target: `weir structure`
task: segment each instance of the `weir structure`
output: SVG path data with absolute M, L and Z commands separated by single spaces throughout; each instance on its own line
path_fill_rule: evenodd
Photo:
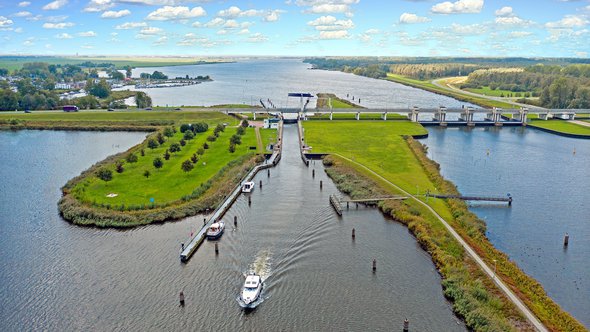
M 382 120 L 387 120 L 388 114 L 398 114 L 405 115 L 410 121 L 420 123 L 424 125 L 457 126 L 510 126 L 523 126 L 527 124 L 529 114 L 535 115 L 540 119 L 551 119 L 574 120 L 577 115 L 590 114 L 590 109 L 549 109 L 531 108 L 507 109 L 495 108 L 489 109 L 468 107 L 456 108 L 449 108 L 442 106 L 435 108 L 421 108 L 417 107 L 405 108 L 343 108 L 339 109 L 333 108 L 323 108 L 309 109 L 303 102 L 304 95 L 308 97 L 308 94 L 297 94 L 302 104 L 300 108 L 275 108 L 271 109 L 263 108 L 221 108 L 213 109 L 228 114 L 253 113 L 274 115 L 283 118 L 288 114 L 296 115 L 297 120 L 303 120 L 310 116 L 328 115 L 330 120 L 334 120 L 334 114 L 353 114 L 356 120 L 361 120 L 364 115 L 370 115 L 379 114 Z M 449 115 L 454 115 L 455 119 L 449 119 Z

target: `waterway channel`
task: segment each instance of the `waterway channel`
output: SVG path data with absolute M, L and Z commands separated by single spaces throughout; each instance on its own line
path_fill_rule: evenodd
M 0 167 L 0 232 L 3 237 L 0 246 L 0 331 L 17 331 L 38 329 L 51 331 L 96 330 L 401 330 L 403 319 L 408 318 L 414 331 L 464 331 L 464 327 L 453 314 L 450 305 L 443 297 L 439 276 L 428 255 L 420 248 L 404 226 L 387 219 L 374 208 L 353 208 L 340 219 L 328 204 L 328 197 L 337 191 L 318 163 L 306 168 L 299 159 L 296 127 L 290 126 L 285 129 L 283 158 L 269 176 L 263 171 L 254 179 L 257 184 L 262 181 L 263 187 L 254 190 L 250 207 L 245 196 L 241 196 L 225 217 L 229 227 L 219 242 L 220 254 L 215 256 L 213 242 L 205 242 L 186 265 L 179 261 L 180 243 L 202 224 L 203 216 L 197 216 L 178 222 L 147 226 L 125 231 L 108 229 L 84 228 L 71 225 L 58 217 L 56 205 L 60 197 L 59 189 L 67 180 L 108 155 L 125 149 L 143 139 L 143 134 L 133 133 L 46 132 L 40 131 L 0 132 L 0 147 L 3 157 Z M 258 271 L 265 278 L 264 301 L 251 313 L 243 312 L 236 300 L 244 275 L 250 268 Z M 182 289 L 186 297 L 186 307 L 178 307 L 178 294 Z M 377 273 L 371 272 L 371 259 L 377 259 Z M 351 240 L 351 229 L 356 227 L 356 241 Z M 238 227 L 233 229 L 233 216 L 238 216 Z
M 520 127 L 450 128 L 429 127 L 429 137 L 421 141 L 428 146 L 429 157 L 441 164 L 441 173 L 457 185 L 462 194 L 504 196 L 509 193 L 515 198 L 512 207 L 501 204 L 473 204 L 470 209 L 487 223 L 487 235 L 496 248 L 504 252 L 527 273 L 539 281 L 551 297 L 566 310 L 588 327 L 590 327 L 590 209 L 590 141 L 557 136 L 533 129 Z M 569 246 L 564 249 L 563 242 L 565 233 L 569 233 Z

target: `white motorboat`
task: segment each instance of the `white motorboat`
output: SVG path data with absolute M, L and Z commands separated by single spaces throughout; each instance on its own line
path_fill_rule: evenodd
M 262 281 L 260 276 L 253 272 L 250 272 L 247 276 L 241 291 L 240 296 L 240 300 L 243 306 L 247 308 L 253 308 L 255 303 L 259 298 L 261 293 L 262 287 Z
M 255 183 L 250 181 L 251 182 L 245 182 L 242 186 L 242 192 L 245 193 L 251 193 L 255 186 Z
M 212 224 L 209 228 L 206 233 L 207 238 L 210 239 L 215 239 L 219 238 L 222 234 L 224 230 L 225 226 L 225 224 L 223 221 L 219 221 Z

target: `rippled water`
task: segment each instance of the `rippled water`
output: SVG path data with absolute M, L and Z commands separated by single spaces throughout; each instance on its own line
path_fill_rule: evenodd
M 220 254 L 215 256 L 213 242 L 205 242 L 186 265 L 179 262 L 180 244 L 202 224 L 203 215 L 177 222 L 143 227 L 124 231 L 76 227 L 58 217 L 56 205 L 60 195 L 59 188 L 69 179 L 107 155 L 125 149 L 141 140 L 144 135 L 135 133 L 44 132 L 38 131 L 0 132 L 0 187 L 1 191 L 0 250 L 0 331 L 42 330 L 57 331 L 84 330 L 326 330 L 401 330 L 403 319 L 409 317 L 413 331 L 457 331 L 466 329 L 452 313 L 449 303 L 443 297 L 439 277 L 429 257 L 417 244 L 405 227 L 385 218 L 377 210 L 366 208 L 352 209 L 339 219 L 328 204 L 328 196 L 337 191 L 317 163 L 315 180 L 311 175 L 311 169 L 303 166 L 298 156 L 296 127 L 287 127 L 285 133 L 284 157 L 268 178 L 265 171 L 254 179 L 264 185 L 252 193 L 252 205 L 248 206 L 247 197 L 241 196 L 225 218 L 228 227 L 219 242 Z M 236 301 L 245 273 L 253 267 L 265 277 L 264 300 L 251 314 L 243 311 Z M 178 307 L 178 293 L 182 290 L 186 297 L 186 307 Z M 378 270 L 372 274 L 370 261 L 377 258 Z M 351 230 L 356 227 L 356 241 L 351 241 Z M 233 228 L 233 216 L 238 216 L 238 228 Z M 323 180 L 323 191 L 319 190 L 319 180 Z
M 259 99 L 267 103 L 269 98 L 276 107 L 299 107 L 299 98 L 287 98 L 288 92 L 325 93 L 333 93 L 342 98 L 354 96 L 356 103 L 360 97 L 362 106 L 373 108 L 437 107 L 443 105 L 450 107 L 458 107 L 465 104 L 454 99 L 384 80 L 378 80 L 335 71 L 308 70 L 311 66 L 295 59 L 266 59 L 262 60 L 245 60 L 234 63 L 148 68 L 133 69 L 133 76 L 138 78 L 141 72 L 151 73 L 156 70 L 163 72 L 171 78 L 188 75 L 192 77 L 210 75 L 213 81 L 185 87 L 141 89 L 150 95 L 155 106 L 176 105 L 210 106 L 230 103 L 235 104 L 260 105 Z M 315 99 L 309 107 L 315 107 Z
M 513 206 L 481 204 L 472 205 L 471 210 L 487 222 L 488 238 L 499 249 L 506 253 L 527 273 L 539 281 L 554 300 L 588 327 L 590 327 L 590 210 L 590 141 L 556 136 L 530 128 L 447 128 L 429 127 L 429 138 L 423 141 L 429 148 L 429 157 L 441 164 L 441 173 L 455 183 L 463 194 L 498 195 L 504 196 L 509 192 L 515 199 Z M 563 239 L 566 232 L 570 235 L 569 247 L 564 250 Z

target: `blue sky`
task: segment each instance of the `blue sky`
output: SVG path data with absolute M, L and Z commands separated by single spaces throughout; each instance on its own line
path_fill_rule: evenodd
M 587 57 L 590 52 L 590 0 L 456 0 L 288 0 L 284 1 L 180 0 L 34 0 L 27 1 L 12 0 L 0 2 L 0 54 L 83 55 L 277 55 L 288 56 L 328 55 L 435 56 L 518 56 L 541 57 Z

